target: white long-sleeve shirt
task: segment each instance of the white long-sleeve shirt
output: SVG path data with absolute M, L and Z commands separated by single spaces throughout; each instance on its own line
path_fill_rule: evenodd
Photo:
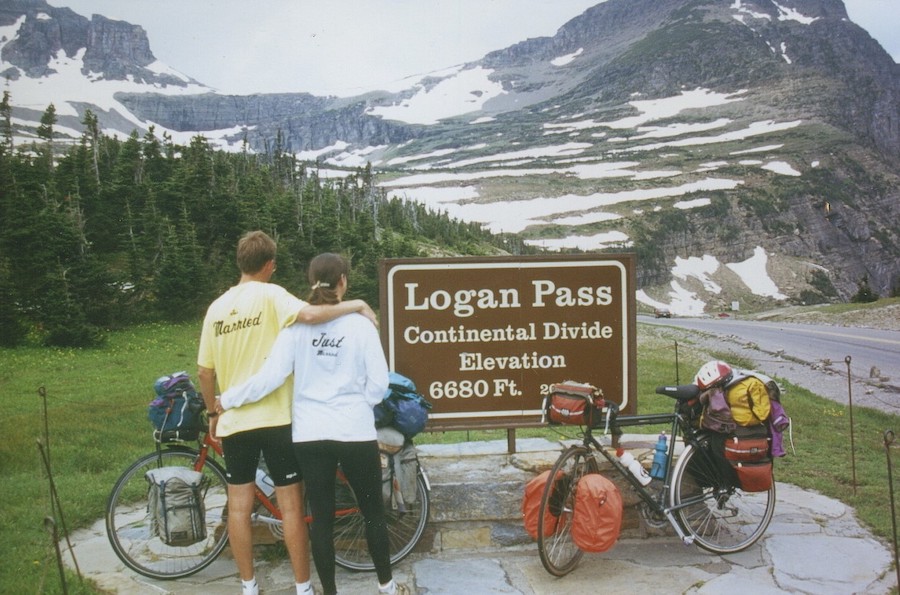
M 294 325 L 281 331 L 268 358 L 258 373 L 245 382 L 226 390 L 221 396 L 222 408 L 229 409 L 257 401 L 280 386 L 290 374 L 294 373 L 294 388 L 292 410 L 292 433 L 294 442 L 329 440 L 350 442 L 375 440 L 377 436 L 374 420 L 373 407 L 384 399 L 388 386 L 388 368 L 376 328 L 361 314 L 350 314 L 319 325 Z

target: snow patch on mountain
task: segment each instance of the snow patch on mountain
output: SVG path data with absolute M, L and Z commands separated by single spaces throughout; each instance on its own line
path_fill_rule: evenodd
M 752 257 L 742 262 L 726 264 L 726 266 L 741 277 L 744 282 L 753 294 L 765 297 L 769 297 L 783 301 L 789 297 L 781 292 L 766 272 L 766 267 L 768 256 L 763 247 L 757 246 Z
M 671 272 L 675 278 L 670 284 L 671 290 L 667 293 L 668 301 L 662 301 L 651 297 L 642 289 L 637 291 L 637 301 L 653 308 L 665 308 L 680 316 L 698 316 L 706 313 L 707 303 L 694 292 L 684 287 L 678 280 L 686 283 L 692 279 L 700 282 L 706 292 L 715 295 L 721 294 L 722 287 L 712 278 L 721 268 L 718 259 L 709 254 L 702 257 L 692 257 L 685 259 L 677 258 Z M 742 262 L 725 264 L 725 267 L 737 275 L 741 283 L 753 294 L 785 301 L 788 297 L 782 293 L 770 276 L 767 267 L 768 257 L 763 247 L 757 246 L 752 257 Z
M 552 65 L 559 67 L 570 63 L 583 53 L 584 48 L 579 48 L 578 50 L 572 53 L 555 58 L 550 61 Z
M 744 100 L 739 96 L 747 92 L 743 90 L 732 93 L 722 93 L 710 91 L 709 89 L 698 88 L 690 91 L 683 91 L 680 95 L 657 99 L 647 100 L 636 100 L 628 103 L 640 113 L 635 116 L 630 116 L 609 122 L 600 122 L 601 126 L 616 129 L 630 129 L 637 128 L 648 122 L 673 117 L 688 109 L 701 109 Z
M 618 231 L 612 231 L 586 236 L 574 236 L 564 239 L 552 239 L 526 240 L 527 244 L 541 247 L 550 250 L 559 250 L 563 248 L 576 248 L 587 251 L 605 248 L 627 248 L 633 245 L 626 234 Z
M 773 1 L 773 3 L 779 11 L 778 21 L 794 21 L 799 23 L 808 25 L 818 20 L 818 17 L 809 17 L 804 15 L 794 8 L 783 6 Z
M 442 80 L 432 87 L 428 88 L 421 83 L 417 85 L 419 89 L 414 96 L 395 105 L 370 107 L 367 111 L 368 114 L 390 120 L 402 121 L 407 123 L 428 125 L 437 124 L 440 120 L 480 110 L 488 100 L 506 93 L 501 84 L 490 80 L 489 76 L 494 70 L 478 67 L 463 70 Z
M 679 201 L 673 204 L 673 208 L 684 210 L 687 210 L 704 206 L 711 204 L 711 199 L 707 198 L 700 198 L 687 201 Z
M 486 156 L 468 159 L 450 163 L 445 167 L 452 168 L 461 168 L 477 164 L 509 161 L 513 160 L 526 159 L 531 160 L 539 158 L 577 155 L 594 146 L 589 143 L 567 143 L 562 145 L 536 147 L 515 151 L 499 153 Z
M 735 19 L 746 25 L 744 18 L 748 16 L 755 19 L 760 19 L 771 20 L 770 14 L 754 12 L 751 8 L 745 6 L 741 0 L 735 0 L 731 6 L 738 14 L 733 15 Z
M 769 152 L 777 150 L 783 148 L 784 144 L 774 144 L 772 145 L 768 145 L 742 150 L 733 151 L 728 154 L 733 155 L 740 155 L 754 153 L 765 152 Z
M 706 291 L 718 295 L 721 291 L 721 286 L 713 281 L 710 276 L 718 270 L 720 265 L 717 259 L 709 254 L 702 257 L 691 257 L 684 259 L 676 256 L 675 265 L 672 269 L 673 276 L 686 282 L 688 278 L 694 278 L 700 281 Z
M 715 136 L 708 136 L 692 137 L 665 142 L 634 146 L 616 150 L 610 152 L 628 152 L 658 150 L 669 147 L 678 147 L 697 146 L 742 140 L 756 136 L 790 129 L 798 126 L 803 122 L 799 120 L 787 122 L 777 122 L 769 120 L 750 123 L 746 128 L 720 134 Z M 631 140 L 627 138 L 615 139 L 623 141 Z
M 785 161 L 772 161 L 761 166 L 763 169 L 783 175 L 792 176 L 800 176 L 801 172 L 798 171 Z
M 733 189 L 744 182 L 722 178 L 707 178 L 702 180 L 669 187 L 643 188 L 611 193 L 596 193 L 588 195 L 568 194 L 556 197 L 541 197 L 530 199 L 484 203 L 471 202 L 461 197 L 443 202 L 441 207 L 451 217 L 466 221 L 481 223 L 495 233 L 518 233 L 531 226 L 552 223 L 559 223 L 558 219 L 572 217 L 574 213 L 597 210 L 602 207 L 631 202 L 659 200 L 681 196 L 695 192 Z M 390 191 L 389 196 L 421 201 L 423 187 L 409 187 Z M 436 183 L 438 174 L 425 174 L 418 176 L 410 176 L 399 181 L 401 185 L 415 178 L 419 183 Z M 584 236 L 572 235 L 564 239 L 572 243 L 567 245 L 563 240 L 553 243 L 558 247 L 579 245 L 583 247 L 587 241 Z M 442 182 L 463 180 L 462 173 L 451 178 L 442 178 Z M 607 242 L 592 244 L 591 249 L 604 248 Z M 514 175 L 518 170 L 509 170 L 510 175 Z M 448 194 L 457 188 L 447 188 Z

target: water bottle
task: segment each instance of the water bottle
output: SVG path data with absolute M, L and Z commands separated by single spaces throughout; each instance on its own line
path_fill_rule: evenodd
M 667 438 L 665 432 L 662 432 L 659 437 L 658 441 L 656 445 L 650 475 L 653 478 L 660 479 L 664 479 L 667 471 Z
M 635 459 L 631 453 L 625 452 L 621 448 L 617 450 L 617 455 L 620 461 L 643 486 L 647 485 L 651 482 L 652 478 L 649 476 L 641 463 Z
M 255 481 L 257 486 L 267 497 L 271 498 L 275 490 L 275 486 L 271 479 L 263 469 L 257 467 L 256 474 L 256 479 Z

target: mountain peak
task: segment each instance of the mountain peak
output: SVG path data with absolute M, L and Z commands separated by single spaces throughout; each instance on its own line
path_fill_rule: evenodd
M 154 85 L 170 85 L 182 87 L 198 83 L 158 63 L 151 50 L 146 32 L 141 26 L 114 20 L 96 14 L 89 20 L 67 8 L 52 7 L 43 0 L 12 0 L 0 6 L 0 75 L 10 80 L 17 80 L 21 77 L 36 78 L 51 77 L 59 72 L 59 60 L 81 60 L 81 74 L 90 80 L 124 81 Z

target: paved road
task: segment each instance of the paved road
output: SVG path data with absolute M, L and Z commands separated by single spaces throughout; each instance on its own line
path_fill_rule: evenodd
M 752 343 L 768 353 L 782 353 L 787 357 L 805 362 L 831 364 L 836 370 L 847 371 L 846 357 L 851 357 L 850 369 L 854 379 L 875 380 L 887 378 L 882 382 L 896 387 L 900 392 L 900 332 L 848 327 L 770 322 L 735 319 L 712 319 L 690 318 L 656 319 L 648 317 L 639 317 L 641 322 L 666 325 L 712 333 L 722 336 L 735 337 L 737 342 L 743 344 Z

